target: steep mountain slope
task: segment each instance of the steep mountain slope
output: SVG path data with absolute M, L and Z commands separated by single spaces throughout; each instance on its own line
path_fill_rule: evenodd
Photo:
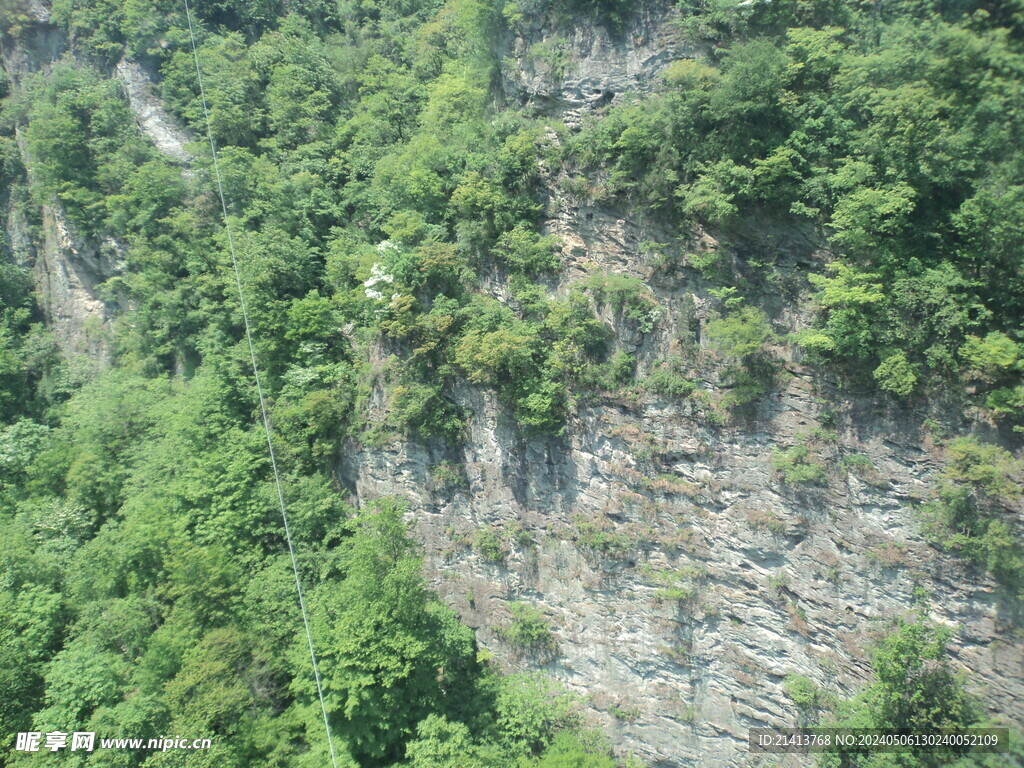
M 305 16 L 224 3 L 197 8 L 213 118 L 281 446 L 329 665 L 345 621 L 333 595 L 348 578 L 336 521 L 385 497 L 404 497 L 428 582 L 505 671 L 544 670 L 576 692 L 618 753 L 658 767 L 755 765 L 745 746 L 749 727 L 802 723 L 871 681 L 870 649 L 900 619 L 912 615 L 955 630 L 948 652 L 990 717 L 1024 729 L 1024 635 L 1021 631 L 1019 405 L 1020 336 L 1010 278 L 999 273 L 940 342 L 896 344 L 921 307 L 957 304 L 961 284 L 881 320 L 863 307 L 894 307 L 889 270 L 923 221 L 884 195 L 899 194 L 850 161 L 826 181 L 770 147 L 750 162 L 679 160 L 684 133 L 710 146 L 717 137 L 671 123 L 666 100 L 727 91 L 730 63 L 778 30 L 762 19 L 691 4 L 460 3 L 357 12 L 310 4 Z M 282 711 L 297 712 L 275 732 L 294 749 L 274 763 L 263 738 L 237 764 L 304 764 L 299 742 L 318 727 L 300 678 L 301 654 L 274 662 L 272 639 L 243 654 L 253 626 L 264 584 L 279 588 L 280 535 L 266 502 L 267 483 L 208 160 L 180 10 L 145 13 L 119 2 L 110 29 L 96 22 L 103 4 L 65 1 L 53 10 L 30 3 L 5 38 L 5 230 L 8 257 L 33 273 L 37 310 L 66 360 L 94 360 L 87 375 L 59 362 L 25 364 L 37 411 L 5 415 L 5 438 L 34 470 L 9 461 L 4 513 L 39 562 L 14 581 L 89 600 L 96 611 L 138 612 L 103 650 L 124 665 L 117 680 L 80 694 L 79 722 L 106 723 L 122 706 L 149 729 L 181 722 L 125 691 L 171 691 L 182 703 L 195 680 L 200 648 L 241 672 L 248 690 L 225 697 L 270 722 Z M 58 696 L 97 620 L 68 601 L 48 646 L 64 666 L 39 658 L 32 724 L 51 727 Z M 818 21 L 782 25 L 796 79 L 822 67 L 838 10 Z M 429 741 L 421 725 L 378 750 L 351 738 L 353 764 L 437 766 L 404 747 Z M 760 93 L 734 93 L 718 130 L 776 118 L 743 116 Z M 149 525 L 166 525 L 187 554 L 174 558 L 139 542 Z M 830 216 L 789 200 L 796 179 L 836 202 Z M 854 326 L 868 355 L 843 357 L 840 320 Z M 126 573 L 123 584 L 99 580 L 95 552 Z M 224 603 L 195 609 L 184 582 Z M 792 695 L 796 679 L 813 682 L 813 704 Z M 339 731 L 362 722 L 334 701 Z M 86 137 L 61 143 L 65 117 Z M 154 672 L 161 642 L 176 661 Z M 780 105 L 804 98 L 794 78 Z M 213 713 L 207 727 L 247 720 Z M 986 269 L 971 267 L 972 286 L 986 285 Z

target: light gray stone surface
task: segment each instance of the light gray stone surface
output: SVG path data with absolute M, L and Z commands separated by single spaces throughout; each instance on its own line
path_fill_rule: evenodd
M 39 302 L 57 341 L 65 355 L 70 357 L 84 355 L 102 364 L 109 360 L 109 324 L 116 306 L 100 297 L 100 284 L 123 271 L 124 255 L 121 244 L 109 237 L 98 245 L 78 237 L 67 220 L 61 207 L 54 203 L 43 207 L 42 214 L 43 241 L 38 250 L 33 272 Z
M 915 583 L 926 587 L 931 618 L 959 628 L 952 655 L 994 712 L 1021 721 L 1024 681 L 1024 646 L 1000 612 L 990 581 L 924 543 L 913 508 L 942 460 L 941 452 L 883 413 L 874 413 L 876 435 L 864 437 L 859 414 L 840 427 L 836 452 L 864 453 L 876 468 L 865 481 L 831 464 L 827 487 L 798 491 L 780 484 L 769 464 L 771 448 L 790 446 L 797 431 L 816 425 L 817 406 L 808 380 L 797 375 L 764 407 L 756 425 L 711 429 L 679 407 L 650 399 L 633 408 L 609 401 L 582 409 L 562 439 L 523 439 L 506 420 L 491 394 L 467 389 L 458 398 L 474 415 L 462 455 L 469 487 L 449 494 L 430 492 L 431 467 L 444 457 L 412 443 L 348 454 L 339 472 L 362 501 L 390 493 L 409 497 L 417 534 L 425 544 L 427 570 L 435 586 L 509 668 L 545 668 L 583 694 L 620 747 L 662 766 L 748 765 L 744 743 L 749 726 L 794 724 L 798 714 L 781 689 L 784 676 L 793 672 L 811 677 L 826 690 L 844 695 L 868 679 L 867 651 L 873 638 L 913 608 Z M 559 643 L 554 660 L 522 658 L 498 636 L 512 600 L 524 600 L 544 610 Z M 682 608 L 659 600 L 651 571 L 697 566 L 708 573 L 691 605 Z M 614 558 L 587 549 L 580 536 L 580 522 L 600 526 L 632 543 Z M 508 556 L 502 565 L 484 562 L 468 543 L 480 526 L 489 526 L 505 540 Z M 676 484 L 659 486 L 648 479 L 667 470 L 679 476 Z M 532 547 L 513 543 L 516 526 L 528 532 Z M 756 522 L 765 511 L 775 516 L 770 529 Z M 611 716 L 615 709 L 636 715 L 627 721 Z M 886 564 L 885 547 L 895 548 L 892 565 Z
M 154 93 L 152 79 L 143 66 L 127 59 L 121 59 L 115 67 L 116 75 L 121 82 L 130 107 L 142 131 L 153 143 L 157 150 L 172 160 L 183 165 L 191 161 L 191 156 L 185 146 L 193 140 L 190 134 L 164 109 L 162 100 Z

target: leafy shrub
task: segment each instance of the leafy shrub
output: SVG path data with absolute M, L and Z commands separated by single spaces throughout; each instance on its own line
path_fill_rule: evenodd
M 769 575 L 767 582 L 770 592 L 776 597 L 780 596 L 789 588 L 789 577 L 784 571 L 780 570 Z
M 764 313 L 755 307 L 744 306 L 724 317 L 718 316 L 708 322 L 704 332 L 712 346 L 729 357 L 747 360 L 763 355 L 767 344 L 774 340 L 775 336 Z
M 499 563 L 503 561 L 506 555 L 506 551 L 503 543 L 501 539 L 493 528 L 488 526 L 484 526 L 477 529 L 474 535 L 473 544 L 473 548 L 485 561 L 493 563 Z
M 1002 332 L 994 331 L 982 338 L 969 335 L 960 350 L 960 355 L 972 376 L 987 382 L 999 381 L 1021 358 L 1021 347 Z
M 790 673 L 783 679 L 783 689 L 786 694 L 804 714 L 813 712 L 819 708 L 821 701 L 821 691 L 817 684 L 808 677 L 794 673 Z
M 468 379 L 473 382 L 509 387 L 534 378 L 537 365 L 539 340 L 534 330 L 520 322 L 488 332 L 472 330 L 462 336 L 455 351 L 455 361 L 465 372 Z
M 953 630 L 933 625 L 918 617 L 914 623 L 899 619 L 894 630 L 878 644 L 871 654 L 873 682 L 850 699 L 839 704 L 830 718 L 820 724 L 825 727 L 887 729 L 925 732 L 950 728 L 963 728 L 981 724 L 983 711 L 978 701 L 966 690 L 962 676 L 950 665 L 946 649 Z M 907 765 L 945 766 L 958 764 L 963 751 L 955 748 L 947 752 L 936 753 L 933 749 L 905 754 Z M 873 757 L 849 749 L 821 756 L 821 768 L 838 768 L 845 765 L 860 768 L 877 764 Z
M 636 360 L 634 356 L 622 350 L 617 350 L 606 365 L 606 374 L 605 379 L 610 386 L 609 388 L 626 384 L 632 379 L 636 364 Z
M 451 442 L 460 442 L 465 428 L 465 422 L 456 405 L 443 397 L 438 386 L 429 384 L 409 383 L 394 388 L 391 397 L 391 408 L 390 419 L 395 426 L 406 429 L 423 438 L 438 435 Z
M 572 732 L 562 732 L 557 734 L 549 747 L 535 760 L 525 764 L 523 768 L 617 768 L 619 764 L 609 753 L 603 738 L 584 738 Z
M 498 681 L 495 706 L 498 726 L 504 737 L 503 742 L 508 746 L 527 754 L 539 754 L 551 744 L 559 731 L 575 729 L 580 723 L 580 715 L 577 698 L 567 692 L 554 680 L 538 672 L 530 674 L 511 675 Z
M 552 236 L 542 237 L 531 229 L 518 224 L 515 228 L 499 236 L 495 248 L 495 253 L 511 268 L 530 275 L 553 270 L 559 265 L 555 249 L 558 239 Z
M 849 454 L 841 460 L 843 467 L 855 473 L 866 473 L 874 470 L 874 466 L 869 457 L 863 454 Z
M 959 553 L 991 573 L 995 579 L 1019 599 L 1024 599 L 1024 547 L 1008 521 L 1006 511 L 1022 495 L 1016 480 L 1022 470 L 1021 464 L 1010 453 L 996 445 L 980 443 L 970 436 L 952 440 L 949 446 L 950 459 L 934 492 L 934 497 L 922 509 L 927 535 L 933 543 Z
M 986 399 L 986 406 L 998 417 L 1006 417 L 1018 421 L 1024 420 L 1024 384 L 1013 387 L 1006 387 L 997 389 L 991 392 Z M 1015 426 L 1015 431 L 1021 431 L 1021 426 Z
M 574 539 L 579 546 L 592 552 L 614 557 L 621 556 L 635 548 L 635 542 L 626 535 L 600 526 L 578 517 L 574 522 Z
M 678 569 L 660 570 L 652 570 L 646 567 L 645 574 L 661 587 L 654 594 L 659 601 L 673 602 L 682 607 L 691 606 L 700 594 L 700 584 L 706 580 L 707 576 L 706 572 L 701 568 L 693 566 L 684 566 Z
M 718 316 L 709 321 L 704 332 L 710 345 L 734 362 L 723 372 L 730 389 L 723 401 L 727 407 L 743 406 L 762 398 L 774 385 L 777 375 L 777 363 L 767 350 L 767 345 L 777 339 L 762 310 L 748 306 L 741 306 L 724 317 Z M 725 303 L 742 301 L 734 298 Z
M 1014 383 L 1013 379 L 1024 368 L 1022 346 L 1000 331 L 994 331 L 982 338 L 969 335 L 960 350 L 960 355 L 967 369 L 967 375 L 990 387 L 995 386 L 987 395 L 984 402 L 986 407 L 991 410 L 994 416 L 1020 422 L 1024 421 L 1024 385 Z M 1022 432 L 1022 427 L 1018 425 L 1014 429 Z
M 670 358 L 653 369 L 644 380 L 643 386 L 649 390 L 668 397 L 683 399 L 693 393 L 697 386 L 696 382 L 685 377 L 682 372 L 683 368 L 682 360 L 678 358 Z
M 517 25 L 524 24 L 528 19 L 532 23 L 541 18 L 556 25 L 569 23 L 574 19 L 585 14 L 596 22 L 608 26 L 613 32 L 618 32 L 635 7 L 635 0 L 514 0 L 503 6 L 503 13 L 510 23 Z
M 743 184 L 743 168 L 728 160 L 724 160 L 707 167 L 692 185 L 681 187 L 677 194 L 681 200 L 681 208 L 686 214 L 712 225 L 722 225 L 728 222 L 738 211 L 736 200 L 738 190 Z
M 865 361 L 874 359 L 878 343 L 881 308 L 886 297 L 879 279 L 881 275 L 841 263 L 830 265 L 828 275 L 810 275 L 808 280 L 819 289 L 815 299 L 820 318 L 817 328 L 798 335 L 798 342 L 821 359 L 836 358 L 845 361 Z
M 764 529 L 774 534 L 780 534 L 786 530 L 786 525 L 784 521 L 777 516 L 777 514 L 770 510 L 753 510 L 747 513 L 747 521 L 754 529 Z
M 686 255 L 687 264 L 697 269 L 705 279 L 710 279 L 714 277 L 721 271 L 721 267 L 723 260 L 723 251 L 719 249 L 711 249 Z
M 467 488 L 469 484 L 462 466 L 454 462 L 445 460 L 429 468 L 430 486 L 433 490 L 448 491 Z
M 812 456 L 809 446 L 804 442 L 782 451 L 775 449 L 772 454 L 771 461 L 773 468 L 780 475 L 783 482 L 789 484 L 820 484 L 826 477 L 825 466 Z
M 519 602 L 512 602 L 509 607 L 512 617 L 511 624 L 499 630 L 499 634 L 505 641 L 518 648 L 535 652 L 553 653 L 558 646 L 543 613 L 539 610 L 527 604 Z
M 913 392 L 917 382 L 917 376 L 912 366 L 903 351 L 899 351 L 883 359 L 881 363 L 873 372 L 873 376 L 880 388 L 899 397 L 906 397 Z
M 639 330 L 645 333 L 651 332 L 661 313 L 661 309 L 652 293 L 640 279 L 629 275 L 594 273 L 587 282 L 587 286 L 599 303 L 606 303 L 625 318 L 635 324 Z

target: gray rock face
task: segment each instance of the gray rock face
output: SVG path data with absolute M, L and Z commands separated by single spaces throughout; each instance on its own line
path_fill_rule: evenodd
M 6 37 L 0 41 L 0 59 L 4 70 L 13 81 L 18 82 L 22 75 L 46 69 L 53 62 L 60 58 L 67 46 L 63 33 L 56 27 L 50 24 L 50 9 L 48 4 L 42 0 L 29 0 L 26 6 L 31 21 L 25 26 L 17 40 Z
M 996 599 L 991 581 L 925 544 L 914 510 L 943 461 L 942 451 L 920 429 L 920 414 L 896 412 L 833 392 L 780 348 L 790 373 L 749 421 L 719 427 L 696 398 L 672 402 L 652 395 L 596 398 L 578 409 L 560 438 L 524 436 L 491 392 L 464 385 L 454 396 L 472 416 L 465 444 L 457 449 L 402 441 L 379 448 L 345 445 L 336 473 L 358 503 L 390 493 L 407 497 L 431 582 L 507 669 L 543 668 L 582 694 L 593 716 L 619 747 L 659 767 L 749 765 L 745 739 L 750 726 L 794 724 L 799 715 L 781 687 L 787 673 L 805 674 L 826 690 L 845 694 L 868 679 L 867 649 L 874 638 L 921 600 L 934 620 L 959 626 L 953 656 L 991 709 L 1024 724 L 1024 642 Z M 597 108 L 653 86 L 666 63 L 693 53 L 678 39 L 669 5 L 653 3 L 616 35 L 599 28 L 535 29 L 510 42 L 503 84 L 508 98 L 574 123 Z M 545 228 L 563 240 L 564 268 L 558 291 L 593 267 L 640 276 L 652 287 L 662 314 L 649 334 L 604 311 L 620 345 L 636 355 L 640 380 L 675 346 L 678 327 L 706 319 L 709 293 L 698 273 L 658 274 L 646 261 L 640 243 L 670 238 L 618 212 L 557 192 L 558 179 L 548 179 L 555 210 Z M 41 243 L 34 245 L 24 223 L 8 219 L 24 261 L 34 259 L 39 295 L 66 352 L 106 357 L 103 327 L 112 314 L 97 287 L 120 269 L 118 244 L 91 245 L 78 240 L 58 207 L 44 208 Z M 187 135 L 166 115 L 139 66 L 124 61 L 116 69 L 141 127 L 167 155 L 187 164 Z M 819 447 L 826 473 L 820 486 L 787 486 L 772 469 L 771 451 L 790 447 L 827 424 L 836 437 Z M 541 610 L 556 642 L 554 651 L 536 653 L 510 645 L 503 636 L 516 600 Z M 60 52 L 63 41 L 47 32 L 31 56 L 5 52 L 5 67 L 30 69 Z M 798 272 L 816 256 L 802 233 L 786 232 L 775 244 Z M 718 364 L 709 350 L 695 352 L 697 363 L 713 382 Z M 780 333 L 799 328 L 804 319 L 779 312 Z M 473 545 L 483 530 L 492 536 L 501 552 Z M 854 473 L 841 460 L 856 454 L 866 457 Z M 376 390 L 374 408 L 382 407 L 384 392 Z
M 8 204 L 6 212 L 6 220 L 4 231 L 6 238 L 6 245 L 10 250 L 14 263 L 24 267 L 28 267 L 35 263 L 36 248 L 24 210 L 20 205 Z
M 933 620 L 960 628 L 951 652 L 994 713 L 1024 721 L 1024 645 L 995 599 L 991 582 L 924 543 L 913 508 L 941 463 L 940 451 L 895 416 L 849 402 L 825 458 L 827 477 L 822 487 L 787 486 L 773 473 L 771 449 L 790 447 L 824 418 L 808 375 L 795 366 L 796 375 L 762 407 L 753 425 L 713 427 L 689 405 L 648 398 L 629 404 L 610 399 L 582 408 L 562 438 L 526 438 L 515 429 L 490 393 L 468 388 L 458 393 L 459 402 L 473 413 L 468 440 L 455 458 L 465 469 L 464 487 L 438 489 L 436 465 L 451 457 L 439 448 L 408 444 L 349 452 L 338 471 L 360 501 L 391 493 L 408 497 L 432 583 L 508 669 L 543 668 L 580 692 L 619 748 L 660 766 L 737 766 L 747 764 L 746 733 L 751 726 L 793 726 L 799 714 L 781 686 L 790 672 L 808 676 L 824 689 L 844 696 L 868 679 L 867 652 L 872 640 L 915 607 L 917 584 L 929 593 L 924 606 Z M 513 601 L 527 602 L 543 612 L 558 645 L 552 656 L 527 654 L 502 639 Z M 496 535 L 505 553 L 497 563 L 471 544 L 482 529 Z M 866 455 L 871 467 L 858 475 L 842 468 L 841 455 Z
M 120 244 L 110 237 L 97 245 L 77 237 L 58 204 L 44 206 L 42 214 L 43 244 L 38 248 L 33 273 L 40 305 L 65 356 L 85 355 L 102 364 L 109 359 L 108 322 L 114 314 L 115 306 L 101 298 L 98 286 L 123 270 L 123 254 Z
M 153 91 L 152 79 L 141 64 L 123 59 L 116 64 L 115 72 L 122 85 L 131 109 L 141 129 L 160 152 L 170 159 L 182 165 L 186 164 L 192 159 L 190 154 L 186 149 L 186 145 L 193 140 L 188 132 L 164 109 L 162 101 Z
M 869 646 L 899 618 L 922 606 L 934 621 L 959 628 L 951 652 L 991 711 L 1024 726 L 1024 640 L 986 577 L 925 543 L 915 511 L 944 461 L 942 452 L 920 428 L 924 416 L 839 394 L 795 361 L 795 349 L 778 347 L 788 372 L 750 420 L 718 427 L 698 399 L 670 402 L 656 396 L 606 397 L 580 407 L 561 438 L 529 437 L 518 431 L 492 393 L 466 386 L 454 396 L 472 415 L 466 443 L 458 449 L 402 442 L 378 448 L 347 445 L 337 473 L 357 504 L 388 493 L 406 496 L 432 583 L 508 669 L 543 668 L 581 693 L 622 754 L 632 753 L 658 767 L 752 765 L 746 742 L 749 727 L 795 725 L 800 715 L 782 688 L 786 674 L 806 675 L 825 690 L 844 696 L 869 680 Z M 601 29 L 536 30 L 513 41 L 503 74 L 506 96 L 538 111 L 567 118 L 570 125 L 600 106 L 651 87 L 664 64 L 690 53 L 676 36 L 671 10 L 654 3 L 616 37 Z M 707 319 L 708 287 L 694 269 L 662 275 L 649 264 L 640 243 L 670 241 L 669 236 L 616 211 L 562 193 L 556 178 L 547 180 L 555 211 L 545 228 L 563 241 L 563 271 L 556 291 L 595 268 L 643 277 L 657 297 L 662 316 L 649 334 L 605 312 L 620 346 L 637 356 L 639 381 L 676 346 L 677 329 Z M 826 472 L 819 485 L 785 484 L 771 465 L 772 455 L 826 430 L 835 432 L 816 447 Z M 558 645 L 553 653 L 530 653 L 504 640 L 513 602 L 526 602 L 542 612 Z M 816 260 L 815 233 L 794 230 L 763 233 L 795 281 Z M 779 305 L 776 330 L 784 334 L 807 324 L 779 295 L 764 300 Z M 697 349 L 694 360 L 706 380 L 714 381 L 722 365 L 708 349 Z M 806 765 L 800 756 L 786 756 L 778 765 Z M 713 237 L 697 231 L 693 239 L 713 247 Z M 492 546 L 473 546 L 483 530 Z
M 51 10 L 48 4 L 42 0 L 28 0 L 27 7 L 29 13 L 36 22 L 45 23 L 49 21 L 51 14 Z
M 695 56 L 695 49 L 683 43 L 673 22 L 679 15 L 671 3 L 656 2 L 642 5 L 619 32 L 614 32 L 602 26 L 587 26 L 554 28 L 536 27 L 512 40 L 502 68 L 505 97 L 539 113 L 561 116 L 570 125 L 576 125 L 583 115 L 600 107 L 620 101 L 626 96 L 651 90 L 661 70 L 675 59 Z

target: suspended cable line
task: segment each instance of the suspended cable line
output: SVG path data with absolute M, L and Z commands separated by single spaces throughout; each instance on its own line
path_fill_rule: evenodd
M 187 19 L 200 94 L 212 158 L 212 162 L 224 223 L 242 315 L 246 338 L 266 439 L 288 549 L 291 561 L 295 585 L 319 701 L 322 714 L 333 768 L 338 768 L 325 702 L 321 680 L 299 573 L 297 556 L 293 545 L 280 476 L 273 445 L 272 432 L 260 377 L 244 294 L 218 162 L 217 150 L 212 130 L 202 77 L 189 0 L 183 0 Z

